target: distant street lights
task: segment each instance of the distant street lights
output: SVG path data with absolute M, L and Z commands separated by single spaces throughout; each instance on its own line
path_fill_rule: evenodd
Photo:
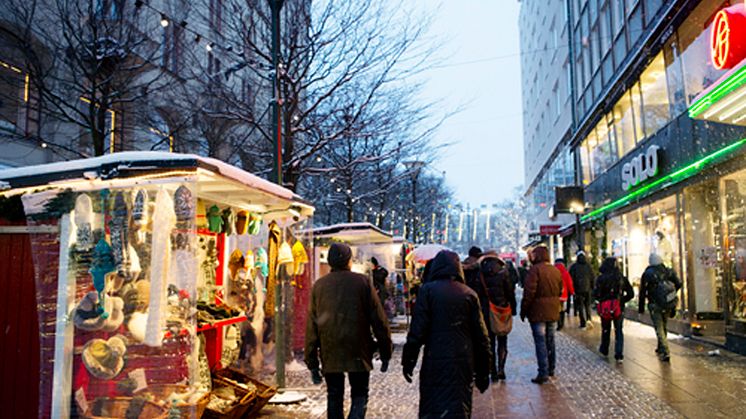
M 427 164 L 425 162 L 417 160 L 405 161 L 403 163 L 411 177 L 412 181 L 412 213 L 410 219 L 411 225 L 410 232 L 412 241 L 417 243 L 418 239 L 419 222 L 417 218 L 417 181 L 422 168 Z

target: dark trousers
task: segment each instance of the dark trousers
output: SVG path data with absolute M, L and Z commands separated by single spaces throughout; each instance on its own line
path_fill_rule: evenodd
M 365 417 L 367 407 L 370 372 L 348 372 L 348 378 L 350 383 L 352 404 L 348 418 L 353 419 L 361 419 Z M 344 377 L 344 373 L 326 373 L 324 375 L 327 386 L 327 418 L 332 419 L 344 419 L 344 392 L 345 388 Z
M 576 293 L 574 299 L 575 297 L 575 304 L 579 312 L 580 320 L 580 327 L 586 327 L 586 322 L 591 320 L 591 296 L 590 292 L 585 292 L 583 293 Z
M 497 342 L 497 353 L 498 371 L 503 373 L 508 353 L 508 335 L 503 336 L 496 336 Z
M 496 368 L 496 364 L 495 364 L 497 360 L 496 355 L 496 335 L 488 328 L 488 339 L 490 344 L 491 360 L 491 365 L 490 374 L 494 376 L 497 372 Z
M 623 359 L 623 347 L 624 343 L 623 330 L 623 315 L 618 318 L 620 319 L 610 320 L 601 320 L 602 331 L 601 338 L 601 343 L 599 350 L 604 356 L 608 355 L 610 343 L 611 328 L 613 323 L 615 334 L 615 359 L 619 360 Z

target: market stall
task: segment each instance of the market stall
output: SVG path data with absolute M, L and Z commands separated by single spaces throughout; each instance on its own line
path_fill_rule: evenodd
M 251 411 L 274 390 L 250 377 L 261 373 L 266 357 L 278 359 L 278 375 L 282 373 L 283 354 L 290 345 L 285 323 L 287 310 L 292 310 L 287 290 L 293 277 L 305 269 L 307 243 L 293 234 L 297 227 L 306 229 L 314 209 L 294 193 L 220 161 L 197 156 L 155 152 L 125 152 L 94 158 L 0 171 L 0 198 L 21 197 L 29 226 L 39 226 L 31 236 L 35 273 L 41 345 L 40 417 L 199 417 L 203 414 L 226 418 Z

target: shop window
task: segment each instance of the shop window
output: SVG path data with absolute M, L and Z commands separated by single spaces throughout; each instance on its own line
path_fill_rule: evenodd
M 662 4 L 664 0 L 645 0 L 645 18 L 646 26 L 650 24 L 656 15 Z
M 728 70 L 718 70 L 713 67 L 710 61 L 710 33 L 708 29 L 716 12 L 728 3 L 721 0 L 704 0 L 698 5 L 681 26 L 677 30 L 681 53 L 687 101 L 687 105 L 691 103 L 695 97 L 725 74 Z
M 639 85 L 641 89 L 643 109 L 644 135 L 647 137 L 651 136 L 665 125 L 670 120 L 670 113 L 664 59 L 662 51 L 650 63 L 641 75 Z
M 591 176 L 590 163 L 588 149 L 587 138 L 582 144 L 580 148 L 580 161 L 582 173 L 582 181 L 584 185 L 588 185 L 592 180 Z
M 634 129 L 634 118 L 632 110 L 632 105 L 630 93 L 629 91 L 623 95 L 614 108 L 616 137 L 617 139 L 617 146 L 622 156 L 627 154 L 635 147 L 636 143 Z
M 0 131 L 16 133 L 25 133 L 26 102 L 28 102 L 28 87 L 29 89 L 28 76 L 21 69 L 11 64 L 0 61 Z
M 649 254 L 655 253 L 661 256 L 665 265 L 680 274 L 679 252 L 678 239 L 676 196 L 671 196 L 661 200 L 610 219 L 607 222 L 608 246 L 607 252 L 621 260 L 623 269 L 635 291 L 636 298 L 630 302 L 630 306 L 637 308 L 640 282 L 642 275 L 648 265 Z M 685 299 L 679 298 L 679 305 Z
M 746 171 L 741 171 L 721 179 L 720 188 L 722 199 L 722 209 L 724 220 L 722 228 L 723 232 L 723 247 L 725 251 L 727 276 L 730 280 L 727 286 L 729 310 L 734 319 L 746 322 Z

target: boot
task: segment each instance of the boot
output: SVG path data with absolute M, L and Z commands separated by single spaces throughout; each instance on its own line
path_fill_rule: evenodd
M 493 364 L 490 374 L 491 378 L 493 382 L 495 382 L 499 380 L 499 371 Z
M 367 408 L 368 396 L 363 396 L 361 397 L 353 397 L 352 399 L 350 411 L 347 419 L 364 419 L 366 414 Z
M 497 376 L 498 380 L 505 380 L 506 376 L 504 370 L 505 365 L 507 357 L 507 350 L 500 351 L 498 355 L 498 367 Z

